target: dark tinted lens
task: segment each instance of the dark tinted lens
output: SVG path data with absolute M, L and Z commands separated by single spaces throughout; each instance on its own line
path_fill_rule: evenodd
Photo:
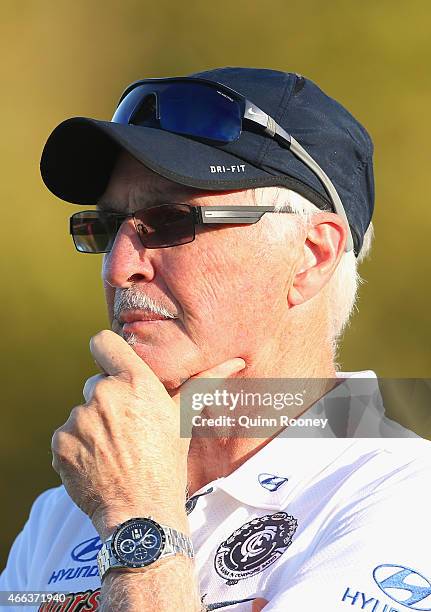
M 143 245 L 148 248 L 160 248 L 184 244 L 193 241 L 195 236 L 195 230 L 192 210 L 189 206 L 181 204 L 168 204 L 140 210 L 135 213 L 135 225 L 139 236 Z
M 102 214 L 97 211 L 86 211 L 72 215 L 70 226 L 72 236 L 76 247 L 78 251 L 86 253 L 99 253 L 108 252 L 112 247 L 120 223 L 118 217 L 111 215 Z
M 144 126 L 159 127 L 158 118 L 162 129 L 173 132 L 219 142 L 231 142 L 237 139 L 241 132 L 241 125 L 242 115 L 240 103 L 218 90 L 216 85 L 212 87 L 201 83 L 183 82 L 177 82 L 170 84 L 164 83 L 144 84 L 136 87 L 122 100 L 111 121 L 124 124 L 131 123 Z M 159 107 L 158 111 L 161 117 L 157 117 L 157 100 Z
M 150 94 L 143 98 L 142 103 L 140 103 L 133 113 L 130 119 L 130 123 L 134 125 L 153 127 L 160 127 L 158 122 L 157 115 L 157 102 L 155 94 Z
M 159 94 L 160 114 L 160 122 L 163 129 L 181 134 L 190 135 L 220 142 L 231 142 L 239 137 L 241 129 L 241 115 L 239 103 L 214 88 L 203 85 L 184 83 L 167 87 Z
M 143 85 L 145 86 L 139 86 L 133 89 L 121 102 L 116 110 L 112 119 L 112 122 L 123 124 L 128 124 L 135 113 L 142 103 L 155 88 Z

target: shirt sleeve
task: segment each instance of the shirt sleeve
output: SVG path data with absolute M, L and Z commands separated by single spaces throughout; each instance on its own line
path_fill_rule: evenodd
M 431 499 L 428 493 L 431 475 L 431 465 L 415 462 L 386 475 L 363 489 L 347 500 L 342 508 L 338 507 L 304 556 L 305 561 L 293 575 L 289 573 L 289 562 L 280 567 L 268 593 L 261 595 L 270 601 L 263 612 L 296 612 L 300 610 L 318 610 L 322 612 L 330 612 L 356 610 L 395 612 L 408 609 L 431 610 L 431 531 L 429 527 L 431 512 Z
M 5 569 L 0 575 L 0 591 L 15 591 L 26 590 L 28 582 L 29 568 L 32 560 L 41 517 L 45 514 L 45 510 L 48 500 L 55 489 L 49 489 L 38 496 L 32 505 L 28 519 L 24 526 L 23 530 L 17 536 L 11 548 Z

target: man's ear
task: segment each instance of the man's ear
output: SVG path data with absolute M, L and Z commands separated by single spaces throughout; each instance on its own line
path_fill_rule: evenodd
M 343 219 L 334 213 L 324 212 L 313 215 L 310 221 L 311 226 L 307 234 L 303 249 L 303 257 L 299 259 L 298 268 L 288 294 L 289 307 L 300 305 L 313 297 L 327 284 L 338 264 L 340 259 L 344 253 L 345 245 L 348 231 Z

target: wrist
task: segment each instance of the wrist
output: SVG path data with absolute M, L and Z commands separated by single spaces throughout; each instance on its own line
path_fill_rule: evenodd
M 122 522 L 110 537 L 103 544 L 97 556 L 99 574 L 102 581 L 110 571 L 118 571 L 129 574 L 130 570 L 138 572 L 146 571 L 149 567 L 153 568 L 157 562 L 179 555 L 192 561 L 194 557 L 193 545 L 189 536 L 177 530 L 166 525 L 162 525 L 150 517 L 135 517 Z
M 141 572 L 128 573 L 127 571 L 117 570 L 108 573 L 102 583 L 101 590 L 101 612 L 115 612 L 119 610 L 133 612 L 137 610 L 141 612 L 154 612 L 154 610 L 166 611 L 174 609 L 195 612 L 207 609 L 201 607 L 201 602 L 194 564 L 192 560 L 181 556 L 176 556 L 158 561 Z
M 92 517 L 92 522 L 100 537 L 104 542 L 111 535 L 119 525 L 132 518 L 143 518 L 150 517 L 159 524 L 168 526 L 190 536 L 189 524 L 184 505 L 178 508 L 169 508 L 163 505 L 154 506 L 144 505 L 139 506 L 130 506 L 126 508 L 111 507 L 95 512 Z

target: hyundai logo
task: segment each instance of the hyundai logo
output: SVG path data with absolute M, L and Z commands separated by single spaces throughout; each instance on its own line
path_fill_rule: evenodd
M 83 562 L 87 562 L 95 560 L 102 546 L 102 543 L 99 537 L 95 537 L 84 541 L 79 544 L 72 550 L 71 555 L 72 559 L 76 561 Z
M 413 610 L 427 611 L 431 611 L 431 582 L 421 574 L 411 569 L 399 565 L 387 564 L 383 564 L 374 569 L 373 576 L 376 583 L 385 594 L 394 601 Z

